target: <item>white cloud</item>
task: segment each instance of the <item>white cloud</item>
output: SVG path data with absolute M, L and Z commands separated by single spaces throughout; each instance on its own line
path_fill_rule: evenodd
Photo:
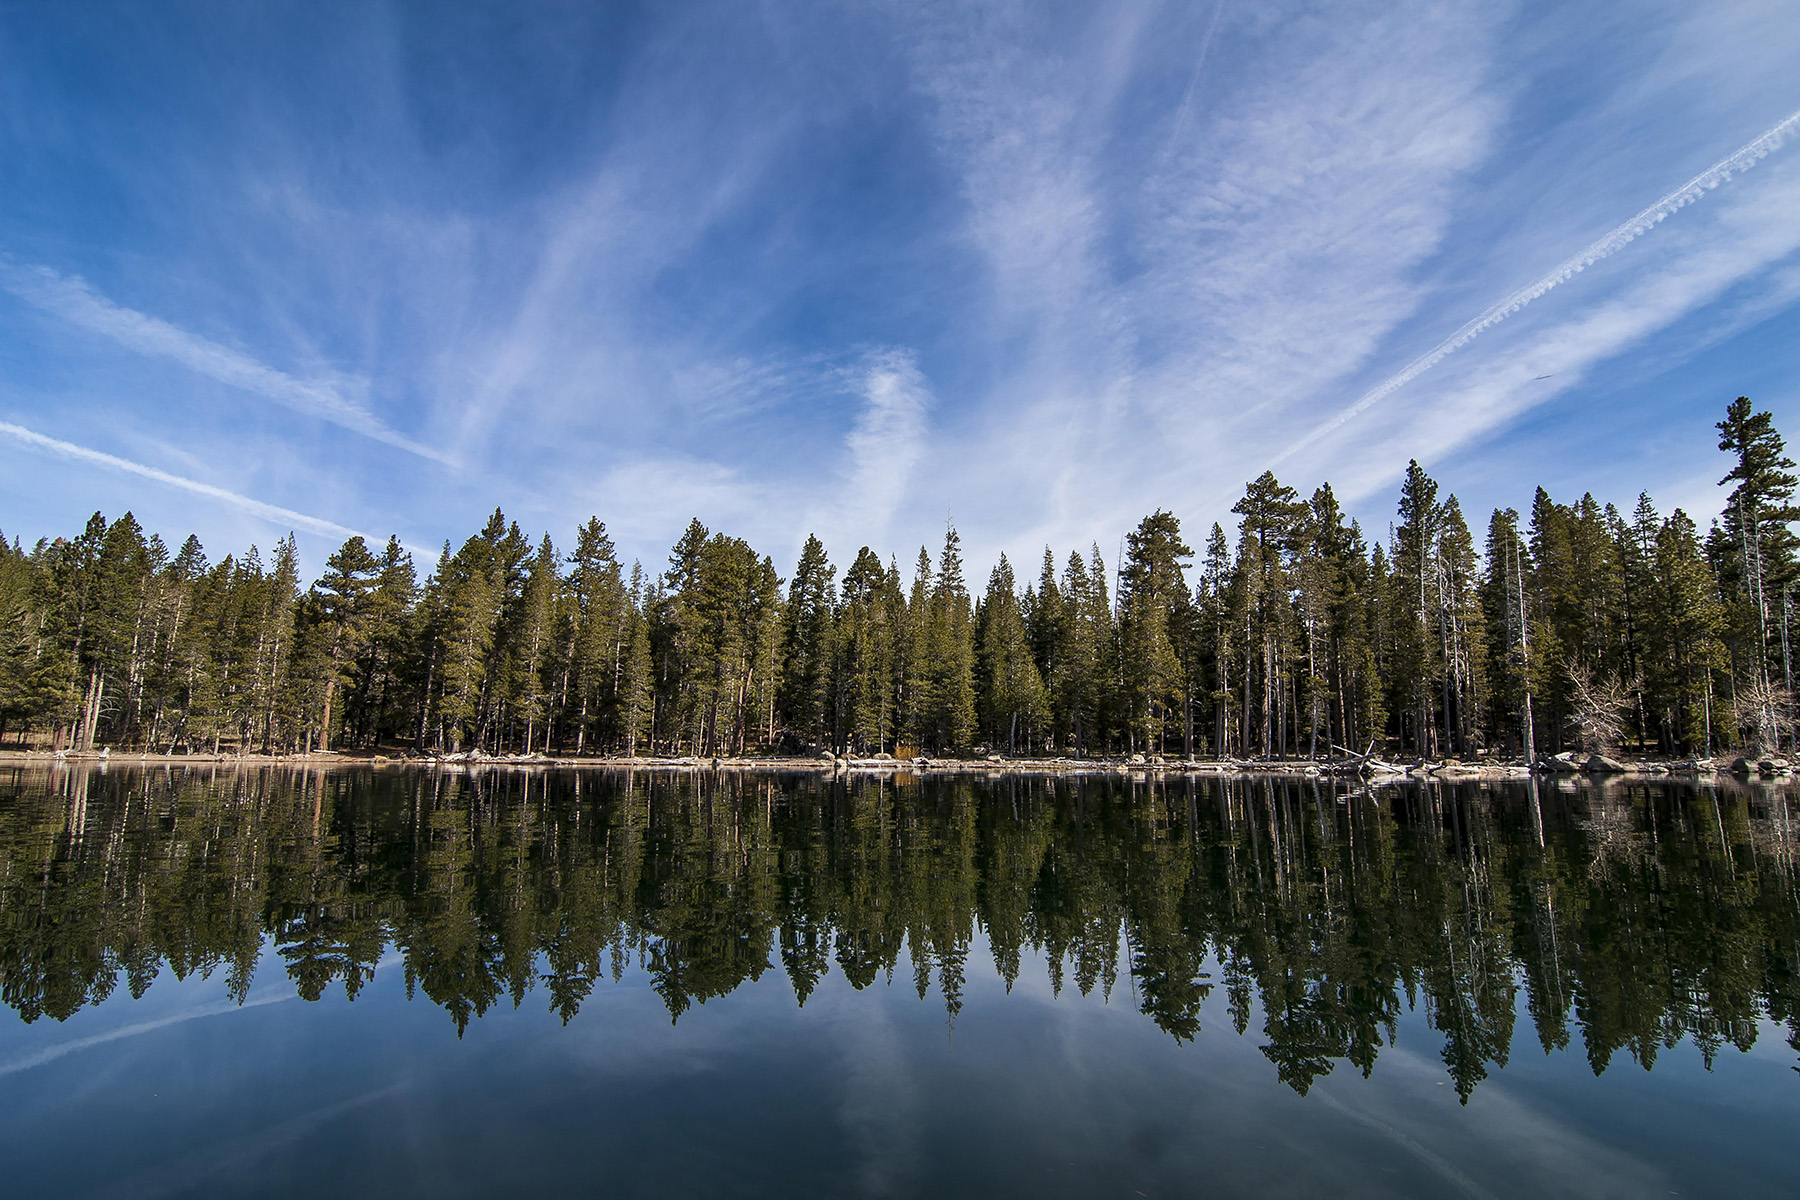
M 1499 13 L 1422 4 L 1370 5 L 1329 23 L 1303 5 L 1206 13 L 1171 39 L 1170 11 L 1134 7 L 1119 19 L 1127 31 L 1049 56 L 1029 41 L 1029 25 L 1003 16 L 967 22 L 916 49 L 925 89 L 937 102 L 942 141 L 964 180 L 971 234 L 995 277 L 988 323 L 971 322 L 1001 354 L 977 421 L 934 456 L 931 479 L 916 491 L 1015 525 L 974 534 L 971 550 L 992 554 L 992 539 L 1026 536 L 1081 546 L 1160 504 L 1197 518 L 1202 503 L 1235 487 L 1280 414 L 1302 407 L 1367 360 L 1422 300 L 1414 274 L 1443 244 L 1466 175 L 1487 158 L 1504 106 L 1488 82 Z M 1120 97 L 1173 74 L 1172 107 L 1145 124 L 1142 97 L 1127 110 Z M 1197 81 L 1170 39 L 1236 68 Z
M 931 392 L 911 350 L 889 349 L 872 354 L 853 374 L 854 386 L 864 404 L 844 443 L 847 460 L 837 475 L 835 504 L 813 508 L 807 519 L 807 528 L 817 530 L 828 546 L 844 555 L 862 543 L 883 550 L 891 519 L 904 502 L 913 472 L 925 451 Z
M 1141 257 L 1153 264 L 1133 301 L 1149 340 L 1167 353 L 1137 388 L 1139 408 L 1173 443 L 1205 465 L 1245 471 L 1242 452 L 1263 439 L 1274 419 L 1316 403 L 1319 394 L 1364 363 L 1423 299 L 1415 273 L 1444 243 L 1469 173 L 1487 159 L 1506 108 L 1491 79 L 1498 13 L 1403 3 L 1344 15 L 1348 19 L 1324 26 L 1309 14 L 1290 12 L 1277 41 L 1234 40 L 1257 61 L 1257 83 L 1219 99 L 1215 110 L 1142 190 Z
M 614 531 L 621 544 L 665 546 L 673 542 L 691 518 L 698 518 L 711 529 L 749 538 L 760 551 L 771 549 L 762 539 L 770 534 L 768 509 L 785 507 L 780 492 L 755 485 L 733 467 L 694 456 L 666 455 L 655 457 L 641 455 L 603 472 L 596 483 L 582 492 L 580 499 Z M 645 560 L 645 567 L 653 573 L 661 569 L 660 558 Z M 565 519 L 579 519 L 568 512 L 569 499 L 558 499 Z

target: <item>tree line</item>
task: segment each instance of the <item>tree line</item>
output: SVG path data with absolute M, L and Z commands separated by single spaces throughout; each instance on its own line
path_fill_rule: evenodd
M 1266 471 L 1192 549 L 1175 514 L 1157 510 L 1128 534 L 1112 574 L 1097 545 L 1061 557 L 1047 547 L 1034 580 L 1002 555 L 981 590 L 970 587 L 954 526 L 935 555 L 922 547 L 909 575 L 865 545 L 841 573 L 818 538 L 809 537 L 789 578 L 745 541 L 691 521 L 660 572 L 622 565 L 603 522 L 589 518 L 566 549 L 529 537 L 498 511 L 454 552 L 448 542 L 425 580 L 401 543 L 349 538 L 303 588 L 293 537 L 213 562 L 192 535 L 174 549 L 127 514 L 27 548 L 0 538 L 0 730 L 69 750 L 108 746 L 267 753 L 410 746 L 422 751 L 729 755 L 759 753 L 1315 756 L 1374 747 L 1421 757 L 1623 747 L 1690 756 L 1741 745 L 1770 750 L 1794 744 L 1792 625 L 1797 556 L 1794 465 L 1770 416 L 1740 396 L 1717 425 L 1733 488 L 1709 529 L 1643 495 L 1628 515 L 1587 495 L 1565 504 L 1538 488 L 1527 510 L 1495 510 L 1479 542 L 1454 495 L 1411 462 L 1385 539 L 1347 518 L 1328 483 L 1305 498 Z
M 1800 920 L 1791 815 L 1780 790 L 1652 784 L 1585 790 L 1469 784 L 1352 791 L 1298 778 L 1160 780 L 931 777 L 897 787 L 875 779 L 668 772 L 331 772 L 281 767 L 252 771 L 105 771 L 79 764 L 57 773 L 0 772 L 0 1001 L 26 1019 L 61 1019 L 122 989 L 141 996 L 166 965 L 177 978 L 212 975 L 241 1003 L 259 973 L 279 972 L 306 1001 L 337 989 L 353 1000 L 391 954 L 414 994 L 442 1008 L 458 1027 L 530 997 L 570 1022 L 594 993 L 629 972 L 648 980 L 674 1018 L 774 972 L 803 1004 L 835 971 L 857 990 L 895 983 L 938 998 L 953 1021 L 983 954 L 1008 987 L 1042 963 L 1053 988 L 1123 997 L 1176 1040 L 1252 1029 L 1278 1078 L 1301 1093 L 1340 1065 L 1368 1074 L 1412 1011 L 1439 1033 L 1446 1072 L 1464 1100 L 1517 1047 L 1583 1054 L 1596 1075 L 1625 1056 L 1649 1070 L 1661 1052 L 1687 1040 L 1707 1058 L 1778 1035 L 1800 1050 L 1800 981 L 1792 967 Z

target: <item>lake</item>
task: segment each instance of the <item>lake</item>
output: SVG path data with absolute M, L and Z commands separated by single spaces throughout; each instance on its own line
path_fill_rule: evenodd
M 1800 1194 L 1800 877 L 1795 796 L 1781 786 L 1646 781 L 1364 786 L 1331 780 L 1005 776 L 852 777 L 554 770 L 111 768 L 0 770 L 0 1185 L 9 1196 L 331 1195 L 980 1196 L 1732 1196 Z

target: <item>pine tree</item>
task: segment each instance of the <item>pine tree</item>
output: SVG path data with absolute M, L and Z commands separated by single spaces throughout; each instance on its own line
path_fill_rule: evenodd
M 288 702 L 291 695 L 290 680 L 294 650 L 294 625 L 300 571 L 297 545 L 291 532 L 276 547 L 274 563 L 266 581 L 257 629 L 256 688 L 260 702 L 260 742 L 264 753 L 274 753 L 280 733 L 283 744 L 299 718 Z
M 1659 527 L 1654 546 L 1645 597 L 1646 614 L 1645 671 L 1646 693 L 1660 699 L 1658 718 L 1664 749 L 1711 754 L 1718 725 L 1715 719 L 1715 680 L 1730 664 L 1722 638 L 1726 624 L 1717 581 L 1701 549 L 1696 526 L 1679 508 Z
M 9 728 L 39 720 L 52 701 L 54 682 L 43 675 L 35 574 L 31 560 L 15 545 L 9 546 L 0 535 L 0 746 Z
M 412 558 L 396 538 L 390 535 L 379 558 L 366 606 L 364 651 L 359 666 L 361 704 L 359 736 L 377 742 L 405 737 L 415 710 L 407 695 L 416 665 L 416 637 L 413 625 L 419 590 Z
M 614 546 L 604 524 L 593 516 L 577 530 L 575 547 L 566 560 L 570 571 L 565 583 L 569 608 L 566 632 L 567 657 L 564 717 L 575 729 L 575 754 L 583 753 L 589 745 L 602 739 L 614 714 L 627 632 L 627 601 Z
M 326 571 L 315 585 L 320 623 L 327 649 L 327 659 L 318 750 L 328 750 L 335 736 L 334 705 L 339 689 L 353 681 L 352 664 L 361 651 L 365 633 L 365 598 L 371 589 L 379 564 L 360 535 L 351 537 L 326 561 Z
M 1016 592 L 1016 581 L 1010 564 L 1003 553 L 990 578 L 988 588 L 980 606 L 976 638 L 980 701 L 978 706 L 984 736 L 991 746 L 1005 745 L 1009 754 L 1017 754 L 1022 742 L 1028 752 L 1036 732 L 1048 722 L 1048 709 L 1043 682 L 1035 662 Z
M 1069 640 L 1069 607 L 1058 579 L 1054 552 L 1046 545 L 1036 587 L 1028 590 L 1028 602 L 1021 610 L 1034 663 L 1044 688 L 1047 748 L 1059 740 L 1066 741 L 1069 725 L 1066 652 Z
M 1093 737 L 1102 753 L 1110 752 L 1119 724 L 1118 717 L 1122 687 L 1120 646 L 1116 616 L 1107 578 L 1107 569 L 1097 543 L 1091 543 L 1087 561 L 1088 575 L 1085 618 L 1089 639 L 1094 648 L 1094 666 L 1091 688 L 1094 706 Z
M 1468 752 L 1483 740 L 1483 709 L 1487 691 L 1484 669 L 1485 619 L 1480 590 L 1481 571 L 1472 536 L 1455 495 L 1449 496 L 1440 511 L 1437 551 L 1440 602 L 1438 613 L 1439 637 L 1438 659 L 1443 665 L 1443 703 L 1444 725 L 1449 742 L 1457 752 Z
M 1506 714 L 1501 740 L 1527 753 L 1533 740 L 1528 731 L 1531 722 L 1530 653 L 1530 608 L 1527 601 L 1526 580 L 1532 573 L 1530 558 L 1520 534 L 1516 509 L 1495 510 L 1491 516 L 1485 546 L 1485 567 L 1480 592 L 1484 618 L 1486 674 L 1491 688 L 1490 718 L 1496 723 Z
M 1341 592 L 1348 533 L 1337 500 L 1329 485 L 1322 485 L 1313 495 L 1307 507 L 1300 536 L 1301 551 L 1295 571 L 1296 607 L 1301 633 L 1305 674 L 1299 681 L 1306 715 L 1306 741 L 1308 758 L 1318 756 L 1322 737 L 1327 750 L 1336 734 L 1333 724 L 1335 694 L 1332 683 L 1340 639 L 1335 616 Z
M 835 690 L 841 715 L 838 724 L 854 747 L 868 753 L 883 752 L 889 744 L 894 728 L 895 669 L 897 664 L 896 627 L 891 610 L 888 572 L 874 552 L 864 546 L 845 575 L 836 619 L 837 683 Z
M 1061 597 L 1055 637 L 1054 671 L 1046 683 L 1051 693 L 1051 707 L 1059 741 L 1079 757 L 1090 751 L 1090 741 L 1099 727 L 1102 657 L 1091 620 L 1090 579 L 1086 564 L 1078 552 L 1070 552 L 1056 593 Z
M 926 725 L 934 704 L 931 669 L 933 649 L 931 639 L 930 599 L 934 573 L 929 551 L 922 545 L 915 563 L 913 579 L 907 594 L 899 647 L 900 662 L 897 668 L 897 719 L 900 742 L 915 753 L 924 746 L 928 731 Z
M 648 622 L 644 616 L 646 584 L 640 567 L 634 563 L 630 588 L 631 603 L 628 616 L 629 641 L 620 693 L 621 733 L 627 755 L 633 757 L 637 755 L 639 741 L 646 736 L 652 724 L 654 697 L 654 673 Z
M 534 749 L 540 729 L 549 733 L 554 703 L 554 682 L 559 674 L 555 651 L 559 593 L 562 589 L 558 556 L 549 534 L 544 534 L 528 569 L 523 596 L 523 629 L 509 665 L 516 676 L 513 686 L 518 699 L 517 718 L 524 720 L 523 745 L 528 754 Z
M 1181 541 L 1179 522 L 1172 514 L 1160 510 L 1145 518 L 1127 538 L 1125 560 L 1119 580 L 1120 642 L 1124 666 L 1125 700 L 1133 740 L 1141 736 L 1146 750 L 1162 753 L 1172 712 L 1181 711 L 1187 717 L 1188 670 L 1177 645 L 1187 642 L 1191 618 L 1191 598 L 1184 577 L 1185 562 L 1194 552 Z M 1183 721 L 1184 742 L 1191 750 L 1191 721 Z
M 1197 596 L 1208 666 L 1208 695 L 1212 718 L 1212 752 L 1221 758 L 1230 755 L 1234 746 L 1241 746 L 1241 732 L 1235 718 L 1236 713 L 1233 665 L 1241 651 L 1233 615 L 1233 580 L 1235 573 L 1230 550 L 1223 527 L 1215 521 L 1208 535 Z
M 1800 518 L 1800 507 L 1794 504 L 1795 462 L 1786 455 L 1784 440 L 1774 428 L 1772 414 L 1754 412 L 1749 398 L 1740 396 L 1728 406 L 1725 418 L 1716 425 L 1721 434 L 1718 449 L 1736 455 L 1735 467 L 1719 482 L 1736 484 L 1726 502 L 1720 525 L 1732 553 L 1722 578 L 1739 611 L 1740 641 L 1750 641 L 1751 649 L 1740 655 L 1750 674 L 1751 689 L 1767 694 L 1773 680 L 1788 697 L 1793 694 L 1793 661 L 1790 632 L 1794 586 L 1800 575 L 1800 543 L 1790 526 Z
M 1396 627 L 1397 683 L 1408 703 L 1412 717 L 1409 742 L 1417 754 L 1430 755 L 1435 744 L 1434 694 L 1444 674 L 1440 640 L 1434 627 L 1442 601 L 1437 553 L 1441 510 L 1437 500 L 1438 486 L 1415 461 L 1410 461 L 1402 485 L 1393 552 L 1394 584 L 1404 598 L 1409 621 Z
M 829 562 L 825 548 L 816 536 L 808 536 L 790 583 L 785 614 L 779 706 L 786 724 L 803 744 L 820 747 L 826 743 L 831 681 L 835 568 Z
M 1280 753 L 1285 724 L 1282 707 L 1293 637 L 1293 614 L 1290 600 L 1291 570 L 1304 513 L 1297 493 L 1266 472 L 1247 486 L 1245 495 L 1231 510 L 1242 518 L 1237 558 L 1236 621 L 1244 631 L 1242 721 L 1246 743 L 1254 729 L 1260 752 L 1268 757 Z
M 973 670 L 972 607 L 963 576 L 959 537 L 953 525 L 947 527 L 945 545 L 940 554 L 929 603 L 928 642 L 931 654 L 927 669 L 930 707 L 926 710 L 925 727 L 934 749 L 940 753 L 963 750 L 970 747 L 976 724 Z

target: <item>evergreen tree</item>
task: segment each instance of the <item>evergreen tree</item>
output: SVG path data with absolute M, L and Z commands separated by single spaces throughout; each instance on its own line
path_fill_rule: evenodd
M 373 585 L 379 564 L 361 536 L 352 536 L 326 562 L 326 571 L 315 585 L 318 619 L 326 648 L 326 673 L 318 749 L 329 749 L 335 735 L 334 706 L 339 688 L 354 681 L 353 662 L 362 651 L 367 617 L 365 599 Z
M 635 758 L 639 741 L 647 735 L 653 724 L 654 674 L 648 620 L 644 617 L 646 585 L 641 568 L 634 562 L 630 586 L 631 603 L 628 613 L 630 639 L 620 693 L 621 733 L 627 755 Z
M 1283 709 L 1293 648 L 1294 616 L 1290 601 L 1291 569 L 1306 513 L 1297 493 L 1266 471 L 1246 488 L 1245 496 L 1231 509 L 1241 517 L 1233 622 L 1243 630 L 1242 674 L 1242 726 L 1247 750 L 1253 733 L 1258 752 L 1271 756 L 1283 752 L 1281 741 L 1286 728 Z
M 1708 754 L 1713 752 L 1715 731 L 1724 727 L 1715 721 L 1716 679 L 1730 664 L 1723 641 L 1726 621 L 1717 581 L 1703 553 L 1694 522 L 1678 509 L 1661 525 L 1654 544 L 1646 594 L 1645 691 L 1659 702 L 1656 718 L 1663 750 Z
M 1736 483 L 1725 504 L 1720 524 L 1730 556 L 1720 564 L 1722 580 L 1733 603 L 1737 640 L 1747 647 L 1738 654 L 1747 674 L 1747 689 L 1768 693 L 1772 680 L 1788 697 L 1793 694 L 1793 661 L 1790 632 L 1795 581 L 1800 575 L 1799 543 L 1791 524 L 1800 518 L 1800 507 L 1794 504 L 1795 462 L 1785 454 L 1785 445 L 1768 412 L 1754 412 L 1749 398 L 1740 396 L 1727 407 L 1725 419 L 1716 424 L 1720 433 L 1719 450 L 1734 454 L 1737 461 L 1720 484 Z
M 1434 694 L 1445 673 L 1440 641 L 1434 626 L 1443 601 L 1438 556 L 1441 510 L 1437 500 L 1438 486 L 1415 461 L 1410 461 L 1402 485 L 1392 556 L 1395 591 L 1403 598 L 1409 620 L 1395 626 L 1396 688 L 1407 703 L 1412 722 L 1402 730 L 1405 740 L 1419 755 L 1431 754 L 1435 741 Z
M 1133 741 L 1141 738 L 1145 749 L 1162 753 L 1171 718 L 1179 714 L 1184 746 L 1191 752 L 1192 732 L 1188 665 L 1179 649 L 1189 650 L 1192 602 L 1184 577 L 1185 562 L 1194 552 L 1181 541 L 1179 522 L 1172 514 L 1159 510 L 1144 519 L 1128 537 L 1119 586 L 1120 633 L 1128 727 Z
M 1449 743 L 1458 753 L 1470 751 L 1485 740 L 1482 715 L 1487 691 L 1484 669 L 1485 619 L 1480 590 L 1481 571 L 1473 539 L 1455 495 L 1448 497 L 1440 512 L 1437 557 L 1439 585 L 1438 634 L 1438 659 L 1442 664 L 1443 723 Z
M 1234 564 L 1223 527 L 1215 521 L 1208 535 L 1197 595 L 1208 665 L 1209 701 L 1212 719 L 1212 752 L 1223 758 L 1242 746 L 1241 728 L 1237 721 L 1233 665 L 1242 654 L 1242 642 L 1236 635 L 1237 626 L 1234 620 Z
M 928 703 L 923 722 L 927 737 L 936 752 L 959 751 L 970 747 L 976 723 L 973 669 L 972 607 L 963 576 L 959 537 L 953 525 L 947 527 L 945 545 L 940 554 L 929 601 L 926 640 L 931 652 L 926 666 Z
M 863 547 L 845 576 L 835 623 L 838 662 L 836 671 L 837 725 L 851 746 L 866 753 L 882 752 L 891 744 L 895 721 L 897 642 L 903 626 L 894 609 L 903 601 L 890 590 L 889 572 L 870 548 Z
M 804 745 L 823 746 L 827 741 L 833 643 L 834 581 L 836 570 L 829 562 L 825 548 L 816 536 L 808 536 L 789 586 L 783 633 L 783 650 L 779 706 L 786 723 Z
M 979 608 L 976 639 L 980 702 L 978 706 L 984 739 L 993 747 L 1005 746 L 1009 754 L 1017 754 L 1022 746 L 1029 752 L 1036 732 L 1047 724 L 1049 714 L 1043 682 L 1037 667 L 1016 591 L 1016 579 L 1004 553 L 990 576 L 988 588 Z
M 566 646 L 567 666 L 561 673 L 567 680 L 560 688 L 565 728 L 573 725 L 575 753 L 579 754 L 604 737 L 613 722 L 628 630 L 628 607 L 621 571 L 612 542 L 603 523 L 591 516 L 577 531 L 575 548 L 568 557 L 569 575 L 565 581 L 568 609 L 562 645 Z

